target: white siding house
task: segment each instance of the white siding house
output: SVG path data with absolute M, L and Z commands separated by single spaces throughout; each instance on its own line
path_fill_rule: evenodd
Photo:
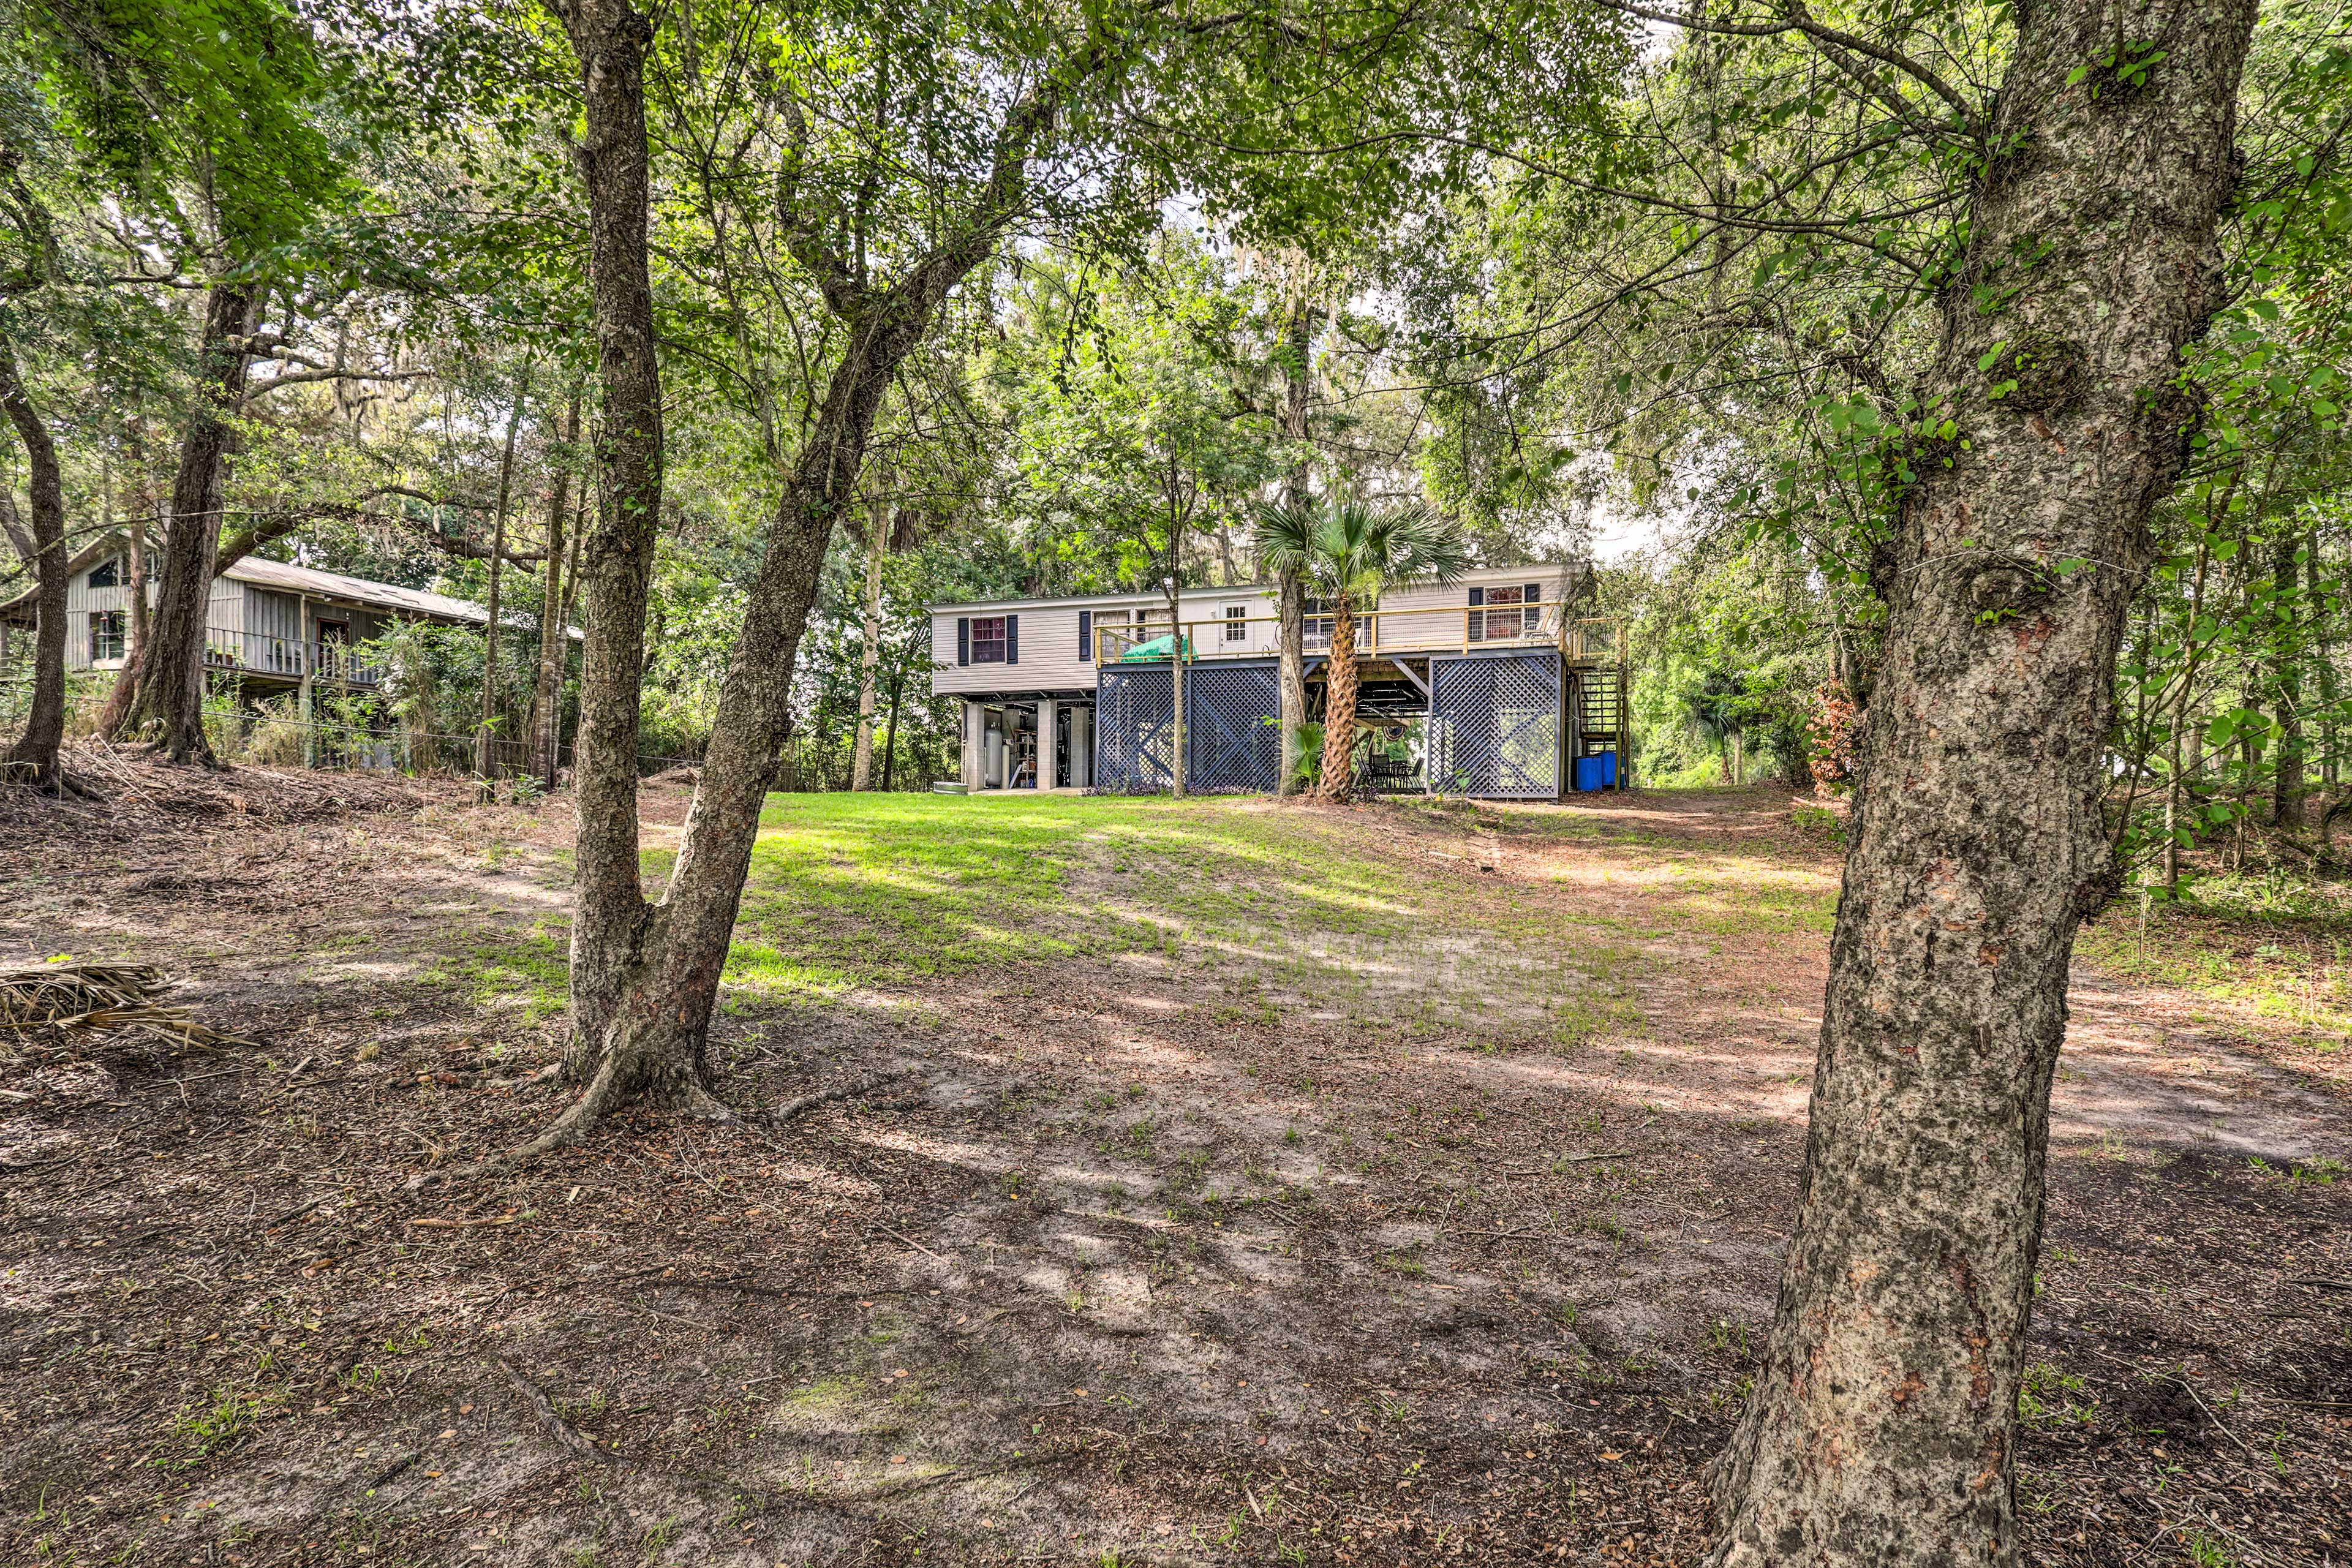
M 963 784 L 972 790 L 1032 785 L 1087 788 L 1165 765 L 1165 738 L 1155 739 L 1170 708 L 1170 613 L 1163 595 L 1135 593 L 934 605 L 931 608 L 934 694 L 964 698 Z M 1544 780 L 1507 793 L 1565 788 L 1573 763 L 1593 748 L 1622 749 L 1622 671 L 1613 686 L 1600 667 L 1616 664 L 1615 639 L 1578 620 L 1572 608 L 1590 579 L 1582 563 L 1480 568 L 1454 584 L 1400 586 L 1359 618 L 1358 643 L 1370 720 L 1400 730 L 1420 725 L 1419 713 L 1446 721 L 1437 667 L 1500 656 L 1527 668 L 1506 679 L 1498 668 L 1468 671 L 1491 689 L 1512 684 L 1513 696 L 1490 750 L 1523 775 L 1530 745 L 1556 753 Z M 1279 628 L 1275 591 L 1267 584 L 1187 589 L 1180 599 L 1186 668 L 1188 775 L 1260 779 Z M 1315 709 L 1331 623 L 1310 600 L 1306 626 L 1311 709 Z M 1547 713 L 1549 742 L 1530 742 L 1534 713 Z
M 424 620 L 450 625 L 483 625 L 488 614 L 478 605 L 437 594 L 248 557 L 223 569 L 212 584 L 206 613 L 206 665 L 253 686 L 298 685 L 307 678 L 369 687 L 378 677 L 361 647 L 402 621 Z M 110 539 L 85 550 L 71 564 L 68 587 L 66 655 L 68 671 L 119 669 L 127 658 L 130 639 L 129 569 L 121 541 Z M 29 589 L 0 605 L 0 636 L 29 638 L 36 592 Z M 153 605 L 159 584 L 151 576 L 147 601 Z M 160 577 L 161 558 L 151 558 L 150 570 Z

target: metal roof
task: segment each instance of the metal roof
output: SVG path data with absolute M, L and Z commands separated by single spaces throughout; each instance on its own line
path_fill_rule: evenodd
M 488 623 L 488 610 L 479 604 L 438 594 L 247 556 L 219 572 L 219 577 L 275 590 L 451 622 L 478 626 Z M 76 576 L 125 548 L 119 535 L 110 532 L 79 552 L 69 560 L 68 574 Z M 16 619 L 28 615 L 37 595 L 37 584 L 0 603 L 0 615 Z M 571 639 L 580 641 L 583 635 L 577 626 L 567 629 Z
M 422 590 L 404 587 L 247 556 L 223 570 L 221 576 L 281 591 L 341 600 L 373 608 L 390 608 L 440 619 L 481 624 L 488 620 L 488 610 L 478 604 Z

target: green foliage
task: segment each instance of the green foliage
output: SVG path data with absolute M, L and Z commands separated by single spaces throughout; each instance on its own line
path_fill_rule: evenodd
M 91 167 L 118 195 L 167 219 L 178 243 L 194 247 L 218 235 L 239 264 L 296 239 L 319 207 L 339 193 L 341 173 L 315 119 L 329 93 L 329 80 L 305 21 L 273 0 L 39 0 L 22 14 L 42 56 L 44 80 Z
M 1196 545 L 1172 564 L 1181 580 L 1196 584 L 1232 558 L 1234 529 L 1248 497 L 1288 464 L 1265 417 L 1236 411 L 1232 375 L 1252 355 L 1259 295 L 1189 228 L 1162 228 L 1141 258 L 1124 265 L 1040 265 L 1029 269 L 1012 304 L 1012 331 L 975 368 L 1014 442 L 1002 499 L 1018 542 L 1049 592 L 1098 592 L 1119 586 L 1161 587 L 1184 537 L 1217 542 L 1213 553 Z
M 163 1470 L 184 1470 L 194 1468 L 238 1442 L 250 1432 L 268 1405 L 280 1402 L 281 1396 L 226 1382 L 215 1385 L 196 1400 L 179 1408 L 173 1419 L 172 1436 L 177 1447 L 162 1453 L 152 1462 Z
M 1632 616 L 1636 661 L 1632 702 L 1637 755 L 1646 782 L 1661 785 L 1730 783 L 1735 743 L 1748 781 L 1769 775 L 1789 784 L 1809 784 L 1810 746 L 1803 728 L 1816 690 L 1835 666 L 1835 589 L 1807 571 L 1803 552 L 1772 538 L 1758 539 L 1741 547 L 1721 538 L 1698 542 L 1677 558 L 1636 558 L 1604 574 L 1601 603 L 1607 611 Z
M 1460 581 L 1473 564 L 1472 542 L 1460 522 L 1417 504 L 1381 506 L 1342 498 L 1324 504 L 1297 507 L 1261 506 L 1255 510 L 1253 542 L 1260 558 L 1271 571 L 1298 571 L 1311 593 L 1363 608 L 1372 607 L 1387 589 L 1422 583 L 1444 585 Z

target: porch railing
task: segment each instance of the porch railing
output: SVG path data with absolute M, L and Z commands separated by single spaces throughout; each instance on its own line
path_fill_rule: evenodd
M 334 641 L 310 641 L 234 628 L 207 627 L 205 662 L 209 669 L 274 677 L 297 681 L 304 678 L 357 687 L 373 688 L 382 683 L 383 668 L 351 644 Z
M 1571 658 L 1621 659 L 1623 656 L 1623 625 L 1616 619 L 1567 616 L 1561 605 L 1438 606 L 1358 612 L 1356 644 L 1359 655 L 1375 656 L 1496 647 L 1554 647 Z M 1277 615 L 1187 620 L 1181 626 L 1184 658 L 1188 663 L 1216 657 L 1265 658 L 1278 652 L 1280 618 Z M 1139 624 L 1094 623 L 1093 662 L 1099 665 L 1165 659 L 1171 634 L 1169 622 L 1162 617 Z M 1308 654 L 1328 651 L 1332 634 L 1332 616 L 1312 614 L 1306 618 L 1304 646 Z

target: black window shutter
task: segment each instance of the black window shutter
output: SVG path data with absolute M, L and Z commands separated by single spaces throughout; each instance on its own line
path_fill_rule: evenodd
M 1540 603 L 1540 584 L 1528 584 L 1524 589 L 1524 604 L 1536 605 Z
M 1095 651 L 1092 632 L 1092 612 L 1081 609 L 1078 617 L 1078 637 L 1082 658 L 1087 663 L 1094 662 Z
M 1485 589 L 1480 586 L 1472 586 L 1469 590 L 1469 605 L 1474 607 L 1484 605 L 1485 601 Z
M 968 666 L 970 662 L 970 617 L 959 617 L 957 623 L 957 663 L 961 666 Z
M 1004 617 L 1005 632 L 1006 656 L 1005 662 L 1009 665 L 1018 665 L 1018 616 L 1008 616 Z

